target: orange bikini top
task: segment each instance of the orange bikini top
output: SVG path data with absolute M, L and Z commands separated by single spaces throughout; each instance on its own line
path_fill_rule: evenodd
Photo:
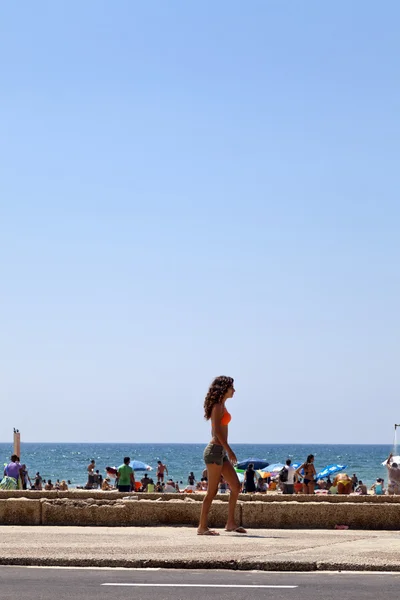
M 223 425 L 225 426 L 229 424 L 231 420 L 231 416 L 225 407 L 225 410 L 221 419 L 221 425 Z

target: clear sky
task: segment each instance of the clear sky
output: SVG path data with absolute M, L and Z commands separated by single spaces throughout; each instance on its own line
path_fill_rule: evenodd
M 24 1 L 2 3 L 0 25 L 0 308 L 0 441 L 11 440 L 13 426 L 20 428 L 24 441 L 200 442 L 208 440 L 209 426 L 203 419 L 203 399 L 212 378 L 223 373 L 235 377 L 237 393 L 229 408 L 233 414 L 231 442 L 391 443 L 393 424 L 400 421 L 399 339 L 400 271 L 399 141 L 400 137 L 400 2 L 361 0 L 286 2 L 274 0 L 132 1 Z

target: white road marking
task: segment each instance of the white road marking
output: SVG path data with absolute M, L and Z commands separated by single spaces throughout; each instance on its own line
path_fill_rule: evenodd
M 256 584 L 252 585 L 236 584 L 197 584 L 161 583 L 103 583 L 102 586 L 129 587 L 161 587 L 194 588 L 243 588 L 250 589 L 254 588 L 283 589 L 293 589 L 299 587 L 296 585 L 262 585 Z

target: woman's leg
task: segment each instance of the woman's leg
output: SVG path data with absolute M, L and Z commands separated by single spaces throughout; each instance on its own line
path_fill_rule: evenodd
M 230 495 L 228 509 L 228 517 L 226 527 L 226 531 L 235 531 L 239 533 L 247 533 L 245 529 L 237 526 L 235 519 L 235 509 L 237 502 L 238 496 L 240 492 L 240 483 L 238 479 L 237 474 L 234 469 L 232 465 L 229 461 L 223 461 L 222 472 L 224 479 L 228 482 L 230 489 Z
M 308 493 L 311 495 L 315 494 L 314 493 L 315 487 L 315 483 L 312 481 L 310 481 L 308 485 Z
M 309 493 L 308 488 L 308 484 L 303 483 L 303 494 L 306 495 Z
M 198 534 L 220 535 L 214 531 L 209 530 L 208 525 L 208 516 L 211 504 L 217 492 L 222 470 L 222 465 L 213 464 L 207 464 L 207 471 L 208 485 L 207 492 L 203 501 L 202 506 L 199 526 L 198 529 Z

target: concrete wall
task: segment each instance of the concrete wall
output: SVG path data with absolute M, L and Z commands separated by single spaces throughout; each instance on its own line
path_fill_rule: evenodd
M 0 525 L 47 525 L 114 526 L 198 525 L 201 503 L 193 499 L 162 501 L 122 499 L 114 500 L 72 499 L 30 499 L 0 499 Z M 348 525 L 351 529 L 390 530 L 400 530 L 400 503 L 377 504 L 373 503 L 330 502 L 277 502 L 238 502 L 236 510 L 237 523 L 250 528 L 332 529 L 336 525 Z M 210 515 L 210 527 L 222 527 L 226 524 L 228 507 L 227 503 L 218 500 L 213 503 Z
M 136 496 L 141 500 L 155 500 L 159 499 L 165 501 L 173 499 L 181 500 L 187 498 L 191 500 L 202 502 L 204 498 L 204 493 L 184 494 L 168 494 L 164 493 L 160 494 L 128 493 L 122 493 L 115 491 L 103 492 L 99 490 L 71 490 L 66 492 L 50 491 L 12 490 L 0 490 L 0 499 L 15 498 L 44 499 L 58 499 L 63 498 L 74 499 L 116 500 L 128 496 Z M 304 503 L 348 503 L 363 504 L 367 503 L 376 504 L 400 504 L 400 496 L 355 496 L 333 495 L 285 495 L 274 493 L 265 494 L 241 494 L 238 499 L 242 502 L 291 503 L 289 502 Z M 217 495 L 218 500 L 225 502 L 229 501 L 229 493 Z
M 338 525 L 348 525 L 350 529 L 362 529 L 379 530 L 400 529 L 400 504 L 391 504 L 379 505 L 368 503 L 364 504 L 346 503 L 295 502 L 289 503 L 275 503 L 253 502 L 242 504 L 242 523 L 244 527 L 254 528 L 323 529 L 331 529 Z
M 142 500 L 138 501 L 130 500 L 105 501 L 83 500 L 72 501 L 59 499 L 51 501 L 42 500 L 42 524 L 47 525 L 69 525 L 130 526 L 185 525 L 198 525 L 201 507 L 201 503 L 194 501 L 173 500 L 168 502 L 160 501 Z M 227 519 L 228 508 L 227 503 L 215 501 L 211 509 L 209 522 L 211 527 L 223 527 Z M 236 507 L 236 518 L 239 523 L 241 519 L 241 504 Z
M 0 525 L 40 525 L 42 521 L 41 518 L 42 513 L 41 508 L 41 501 L 39 500 L 16 499 L 12 498 L 6 500 L 0 499 Z

